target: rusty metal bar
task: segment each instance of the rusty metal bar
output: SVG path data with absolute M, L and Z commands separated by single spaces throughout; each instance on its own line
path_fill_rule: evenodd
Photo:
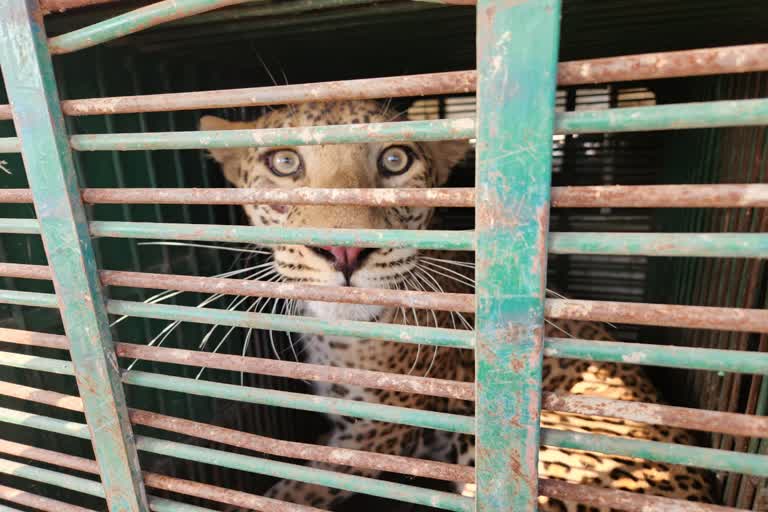
M 768 70 L 768 43 L 736 46 L 654 53 L 594 59 L 561 63 L 558 69 L 558 84 L 563 86 L 654 79 L 751 72 Z
M 71 116 L 225 108 L 279 104 L 293 104 L 314 101 L 352 100 L 448 94 L 474 93 L 476 89 L 476 71 L 468 70 L 453 72 L 278 86 L 179 93 L 70 100 L 62 101 L 62 111 Z M 613 57 L 560 63 L 558 70 L 558 83 L 562 86 L 647 79 L 656 79 L 685 76 L 750 72 L 768 70 L 768 43 L 738 46 Z M 73 7 L 80 3 L 106 2 L 111 0 L 48 0 L 47 5 Z M 10 105 L 0 105 L 0 119 L 11 119 Z
M 356 385 L 377 389 L 455 398 L 463 400 L 472 400 L 474 396 L 473 384 L 446 380 L 395 374 L 350 368 L 340 368 L 287 361 L 157 347 L 126 343 L 116 343 L 116 354 L 122 357 L 245 372 L 307 380 Z M 17 344 L 62 349 L 68 349 L 69 343 L 66 336 L 14 329 L 0 328 L 0 341 Z
M 226 504 L 250 508 L 266 512 L 320 512 L 316 508 L 289 503 L 220 487 L 149 472 L 143 472 L 144 484 L 149 487 L 201 498 Z M 6 454 L 46 463 L 91 474 L 99 474 L 98 466 L 94 460 L 84 458 L 4 440 L 0 440 L 0 452 Z M 71 506 L 74 508 L 50 508 L 51 512 L 84 512 L 88 509 Z
M 356 450 L 280 440 L 216 426 L 168 416 L 146 411 L 132 409 L 129 414 L 133 423 L 183 434 L 188 436 L 205 439 L 232 446 L 277 456 L 393 472 L 412 476 L 470 483 L 474 482 L 474 470 L 470 467 Z M 82 412 L 82 401 L 77 397 L 0 381 L 0 394 L 75 411 Z
M 557 395 L 553 393 L 544 393 L 542 407 L 548 410 L 592 416 L 600 416 L 624 419 L 643 423 L 711 432 L 717 432 L 749 437 L 768 437 L 768 417 L 761 417 L 743 414 L 704 410 L 647 403 L 607 399 L 577 395 Z
M 3 485 L 0 485 L 0 500 L 5 500 L 9 502 L 29 507 L 46 512 L 95 512 L 93 510 L 28 492 Z M 0 451 L 3 451 L 1 446 L 10 442 L 0 440 Z
M 709 329 L 728 331 L 768 333 L 768 310 L 696 306 L 600 301 L 555 299 L 546 299 L 545 315 L 551 318 L 645 325 L 685 328 Z
M 557 499 L 599 508 L 601 510 L 620 510 L 624 512 L 745 512 L 739 509 L 697 502 L 687 501 L 626 491 L 596 487 L 587 485 L 580 485 L 552 479 L 539 479 L 539 491 L 541 495 Z
M 268 204 L 291 205 L 312 204 L 335 205 L 361 205 L 381 207 L 398 206 L 443 207 L 474 207 L 474 188 L 430 189 L 327 189 L 309 188 L 287 189 L 189 189 L 173 188 L 171 189 L 83 189 L 82 194 L 84 202 L 94 204 L 203 204 L 207 205 L 232 204 Z M 10 192 L 0 191 L 0 202 L 5 202 L 5 195 L 11 197 L 20 193 L 10 188 Z
M 729 184 L 697 185 L 684 185 L 596 186 L 564 187 L 552 187 L 552 206 L 558 208 L 634 207 L 639 208 L 689 208 L 693 207 L 726 208 L 768 207 L 768 184 Z
M 311 188 L 289 189 L 234 189 L 212 188 L 207 189 L 163 188 L 97 188 L 81 190 L 83 202 L 91 204 L 278 204 L 283 205 L 320 204 L 380 206 L 474 207 L 475 193 L 473 188 L 432 189 L 319 189 Z M 709 184 L 705 185 L 663 185 L 552 187 L 552 207 L 583 208 L 612 207 L 665 208 L 717 207 L 724 208 L 768 207 L 768 184 Z M 0 193 L 0 203 L 32 203 L 31 191 L 26 189 L 2 189 Z
M 99 274 L 103 285 L 157 289 L 169 289 L 180 291 L 260 297 L 299 299 L 317 301 L 349 303 L 462 312 L 474 312 L 474 297 L 470 294 L 440 293 L 415 291 L 401 291 L 386 289 L 355 288 L 318 285 L 303 285 L 288 283 L 270 283 L 258 281 L 234 279 L 103 270 Z M 50 268 L 43 265 L 0 263 L 0 276 L 17 278 L 51 280 Z
M 85 405 L 85 413 L 95 455 L 101 469 L 104 494 L 111 512 L 145 512 L 149 510 L 130 423 L 128 419 L 123 387 L 115 360 L 108 317 L 97 273 L 96 259 L 89 233 L 85 210 L 79 195 L 78 180 L 60 104 L 51 56 L 47 49 L 45 28 L 37 0 L 0 0 L 0 66 L 10 102 L 14 105 L 14 125 L 20 141 L 26 175 L 34 197 L 35 209 L 46 254 L 53 276 L 53 283 L 64 328 L 71 341 L 70 352 L 74 367 L 79 391 Z

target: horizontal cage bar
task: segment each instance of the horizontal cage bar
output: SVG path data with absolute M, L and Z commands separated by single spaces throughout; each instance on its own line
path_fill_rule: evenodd
M 57 12 L 61 12 L 72 9 L 107 3 L 117 2 L 120 0 L 40 0 L 39 4 L 42 12 L 46 14 Z
M 383 123 L 245 130 L 166 132 L 74 135 L 69 138 L 72 148 L 79 151 L 135 150 L 190 149 L 362 143 L 402 141 L 426 141 L 473 138 L 475 134 L 475 123 L 473 119 L 428 120 Z M 768 99 L 750 99 L 706 102 L 559 113 L 555 117 L 555 134 L 609 133 L 724 127 L 752 126 L 768 124 Z M 18 152 L 20 147 L 17 137 L 0 138 L 0 152 Z
M 419 393 L 474 401 L 474 384 L 467 382 L 457 382 L 352 369 L 345 369 L 284 361 L 278 361 L 232 355 L 217 354 L 122 343 L 116 343 L 116 352 L 119 356 L 148 360 L 270 375 L 340 383 L 411 393 Z M 543 405 L 545 409 L 562 412 L 620 418 L 646 423 L 753 437 L 768 436 L 768 418 L 732 413 L 579 396 L 559 395 L 544 393 Z M 681 368 L 691 368 L 694 361 L 704 361 L 704 369 L 727 371 L 758 373 L 768 373 L 767 355 L 750 352 L 727 351 L 712 349 L 686 348 L 676 361 Z M 622 343 L 597 342 L 567 339 L 544 339 L 544 355 L 557 357 L 560 352 L 555 347 L 564 346 L 563 354 L 567 358 L 569 345 L 603 345 L 602 350 L 579 349 L 578 358 L 589 360 L 627 362 L 627 354 L 633 354 L 628 358 L 634 362 L 642 357 L 644 349 L 657 348 L 663 359 L 665 350 L 680 348 L 634 344 L 625 350 Z M 68 349 L 66 336 L 0 328 L 0 341 L 28 345 Z M 16 389 L 16 385 L 0 383 L 0 395 Z M 30 399 L 31 391 L 22 396 L 18 398 Z M 693 361 L 686 358 L 686 352 L 691 352 Z M 60 395 L 55 400 L 65 400 L 67 395 Z M 725 360 L 726 364 L 717 364 L 718 360 Z M 732 361 L 735 354 L 740 358 Z
M 261 281 L 223 278 L 102 270 L 100 276 L 103 285 L 112 286 L 131 287 L 245 296 L 300 299 L 316 301 L 336 302 L 463 312 L 474 312 L 474 297 L 470 294 L 441 293 L 384 289 L 327 286 L 307 284 L 283 283 L 270 283 Z M 47 266 L 5 263 L 0 263 L 0 276 L 33 279 L 51 280 L 50 270 Z
M 474 399 L 474 384 L 469 382 L 460 382 L 408 375 L 398 375 L 389 373 L 351 368 L 340 368 L 306 363 L 187 350 L 173 348 L 157 347 L 128 343 L 115 343 L 116 354 L 121 357 L 242 372 L 334 383 L 356 385 L 370 388 L 470 400 Z M 65 336 L 38 332 L 0 328 L 0 341 L 23 345 L 38 346 L 68 350 L 69 342 Z
M 96 511 L 36 494 L 0 484 L 0 500 L 5 500 L 20 505 L 26 506 L 38 510 L 56 512 L 96 512 Z M 21 512 L 21 511 L 0 505 L 0 512 Z
M 373 469 L 413 476 L 460 482 L 474 482 L 474 469 L 470 467 L 398 456 L 337 447 L 332 447 L 280 440 L 212 425 L 135 409 L 130 409 L 130 418 L 132 423 L 177 433 L 276 456 L 323 462 L 339 465 Z M 75 411 L 82 412 L 82 401 L 77 397 L 0 381 L 0 395 L 8 396 Z
M 184 18 L 216 9 L 246 3 L 253 0 L 162 0 L 157 2 L 67 33 L 48 39 L 49 52 L 54 55 L 68 53 L 91 47 L 168 22 Z
M 577 501 L 602 506 L 617 505 L 628 511 L 647 512 L 651 511 L 662 512 L 677 502 L 671 499 L 625 492 L 551 481 L 546 479 L 540 481 L 540 491 L 542 495 L 563 499 L 578 496 Z M 11 396 L 74 410 L 80 410 L 83 408 L 71 403 L 71 399 L 77 400 L 77 398 L 53 392 L 43 391 L 16 385 L 9 386 L 26 390 Z M 209 432 L 211 439 L 227 442 L 234 435 L 256 437 L 250 434 L 228 432 L 226 435 L 218 435 L 213 430 L 223 430 L 219 427 L 206 426 L 191 431 L 184 428 L 178 429 L 178 424 L 195 423 L 172 417 L 174 431 L 197 437 L 200 432 Z M 736 509 L 699 503 L 688 503 L 695 512 L 732 512 Z M 132 421 L 150 426 L 158 426 L 158 423 L 136 421 L 137 417 L 146 416 L 161 416 L 156 414 L 142 411 L 132 411 Z M 457 476 L 454 481 L 475 481 L 464 479 L 472 472 L 472 468 L 466 468 L 467 476 Z M 242 447 L 260 450 L 246 444 L 232 444 Z M 159 425 L 159 428 L 168 428 L 169 424 Z M 572 397 L 583 400 L 589 397 Z M 598 415 L 603 409 L 594 412 Z M 336 448 L 327 448 L 331 450 L 340 450 Z M 376 453 L 378 459 L 383 456 Z M 313 446 L 318 449 L 323 447 Z
M 289 503 L 242 492 L 193 481 L 176 478 L 144 471 L 143 476 L 145 486 L 227 504 L 247 507 L 266 512 L 320 512 L 317 508 Z M 0 440 L 0 452 L 5 454 L 54 465 L 87 473 L 98 475 L 99 471 L 98 466 L 94 460 L 84 458 L 13 442 Z M 65 509 L 53 508 L 52 512 L 81 512 L 87 510 L 73 505 L 72 509 Z
M 426 505 L 458 512 L 472 512 L 472 499 L 440 491 L 433 491 L 407 485 L 381 481 L 373 479 L 281 462 L 173 442 L 137 436 L 137 448 L 142 451 L 240 470 L 310 483 L 413 503 Z M 0 408 L 0 421 L 87 439 L 89 435 L 86 425 L 4 408 Z
M 291 189 L 181 188 L 93 188 L 81 190 L 83 202 L 91 204 L 267 204 L 288 205 L 311 204 L 337 205 L 452 207 L 475 207 L 475 192 L 473 188 L 427 189 L 328 189 L 306 188 Z M 629 208 L 681 208 L 704 207 L 709 208 L 768 207 L 768 184 L 716 184 L 698 185 L 686 185 L 590 186 L 552 187 L 552 208 L 591 208 L 606 207 Z M 0 193 L 0 203 L 32 203 L 32 198 L 30 189 L 2 189 Z
M 248 387 L 194 379 L 137 371 L 129 371 L 122 374 L 122 383 L 150 388 L 271 406 L 347 416 L 469 434 L 473 431 L 473 419 L 466 416 L 364 402 L 267 389 Z M 67 375 L 74 375 L 72 362 L 0 351 L 0 365 L 48 372 Z
M 544 338 L 544 352 L 547 357 L 570 358 L 597 361 L 700 370 L 768 375 L 768 353 L 732 350 L 622 342 L 621 343 L 569 338 Z
M 227 108 L 278 104 L 293 104 L 314 101 L 356 100 L 416 96 L 471 93 L 476 91 L 476 71 L 464 71 L 290 85 L 179 93 L 68 100 L 62 101 L 62 112 L 71 116 Z M 714 74 L 738 73 L 768 70 L 768 43 L 737 46 L 622 56 L 560 63 L 558 70 L 558 85 L 563 86 Z M 48 0 L 50 11 L 70 8 L 79 0 Z M 0 119 L 11 119 L 11 105 L 0 105 Z M 95 3 L 115 0 L 86 0 Z

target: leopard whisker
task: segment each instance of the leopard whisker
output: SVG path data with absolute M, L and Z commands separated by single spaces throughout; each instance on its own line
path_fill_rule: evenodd
M 418 262 L 417 265 L 421 263 L 428 266 L 428 267 L 438 269 L 446 272 L 465 282 L 465 284 L 471 285 L 474 289 L 475 285 L 475 280 L 461 273 L 449 268 L 439 264 L 432 262 L 428 261 Z
M 414 279 L 417 285 L 421 291 L 429 291 L 425 288 L 430 284 L 422 277 L 413 271 L 415 269 L 409 269 L 408 272 Z M 439 347 L 435 346 L 434 345 L 432 357 L 430 363 L 425 372 L 424 377 L 428 376 L 429 373 L 433 367 L 438 353 Z M 434 327 L 439 327 L 439 323 L 436 314 L 434 310 L 427 310 L 430 312 L 434 322 Z M 454 326 L 455 328 L 455 321 Z
M 427 256 L 421 256 L 420 254 L 419 259 L 422 260 L 426 260 L 441 263 L 454 265 L 456 266 L 470 268 L 475 269 L 475 263 L 471 262 L 457 261 L 448 259 L 438 258 Z
M 226 251 L 266 255 L 271 254 L 271 251 L 223 246 L 216 245 L 168 241 L 153 241 L 151 242 L 141 242 L 136 245 L 143 246 L 149 246 L 153 245 L 166 246 L 175 246 L 186 247 L 205 248 Z

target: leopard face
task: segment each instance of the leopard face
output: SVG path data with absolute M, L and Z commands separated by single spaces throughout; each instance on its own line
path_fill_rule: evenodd
M 226 178 L 237 188 L 427 188 L 441 186 L 447 181 L 452 167 L 464 157 L 469 147 L 468 141 L 439 141 L 348 144 L 328 144 L 297 146 L 214 149 L 209 152 L 219 164 Z M 409 274 L 417 264 L 418 250 L 408 248 L 381 249 L 295 245 L 277 245 L 272 247 L 275 268 L 284 281 L 340 286 L 405 289 Z M 333 205 L 246 205 L 244 209 L 251 225 L 295 228 L 387 229 L 427 229 L 433 216 L 433 209 L 422 207 L 380 207 Z M 388 122 L 398 116 L 372 100 L 328 103 L 311 103 L 277 109 L 252 122 L 233 122 L 210 116 L 202 117 L 200 124 L 201 130 L 257 129 Z M 300 305 L 304 314 L 330 319 L 371 320 L 383 314 L 382 307 L 318 302 L 305 302 Z

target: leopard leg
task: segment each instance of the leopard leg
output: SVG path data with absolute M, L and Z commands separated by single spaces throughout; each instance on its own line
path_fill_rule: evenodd
M 334 421 L 334 427 L 327 441 L 329 446 L 389 454 L 410 456 L 414 453 L 419 437 L 419 429 L 403 425 L 392 425 L 373 421 L 339 418 Z M 291 480 L 282 480 L 269 489 L 265 494 L 266 497 L 330 510 L 353 495 L 350 491 L 324 487 Z M 320 462 L 310 462 L 309 467 L 333 471 L 339 473 L 374 478 L 381 474 L 379 470 L 330 465 Z
M 425 430 L 422 436 L 422 440 L 414 456 L 431 460 L 475 467 L 475 441 L 474 436 L 463 434 L 443 431 Z M 467 482 L 454 482 L 455 491 L 464 495 L 474 497 L 474 484 Z

